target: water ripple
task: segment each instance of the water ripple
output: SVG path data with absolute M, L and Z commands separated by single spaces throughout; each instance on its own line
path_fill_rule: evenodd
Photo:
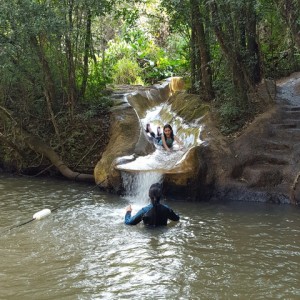
M 145 228 L 142 224 L 134 226 L 123 225 L 124 211 L 127 201 L 118 197 L 98 192 L 87 192 L 87 186 L 68 185 L 55 181 L 41 181 L 10 178 L 6 179 L 0 178 L 0 188 L 9 192 L 0 196 L 1 217 L 0 222 L 1 229 L 32 217 L 33 213 L 45 207 L 60 207 L 55 212 L 45 219 L 33 222 L 10 231 L 0 237 L 0 294 L 0 299 L 129 299 L 133 298 L 156 299 L 300 299 L 300 279 L 299 275 L 300 249 L 298 221 L 298 210 L 288 207 L 236 204 L 220 206 L 198 203 L 188 203 L 184 202 L 168 203 L 181 217 L 181 222 L 170 224 L 167 228 L 151 229 Z

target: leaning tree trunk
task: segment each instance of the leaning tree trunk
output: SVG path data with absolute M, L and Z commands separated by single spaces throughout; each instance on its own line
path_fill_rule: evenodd
M 73 31 L 73 5 L 74 5 L 73 1 L 70 1 L 69 5 L 68 16 L 68 21 L 67 19 L 69 26 L 68 31 L 65 37 L 66 56 L 67 62 L 68 75 L 67 80 L 67 85 L 68 105 L 69 109 L 70 119 L 73 121 L 75 104 L 77 99 L 77 91 L 76 78 L 75 71 L 74 56 L 72 44 L 71 39 L 71 35 Z
M 56 102 L 56 90 L 55 85 L 51 71 L 42 43 L 38 41 L 39 40 L 35 37 L 31 37 L 31 43 L 36 50 L 41 66 L 43 74 L 43 76 L 44 94 L 46 99 L 48 111 L 57 137 L 61 148 L 62 148 L 63 151 L 63 145 L 61 141 L 60 135 L 52 107 L 52 104 Z
M 62 175 L 69 179 L 79 181 L 95 182 L 93 175 L 89 174 L 80 174 L 82 173 L 72 171 L 62 160 L 58 154 L 50 147 L 43 142 L 40 138 L 33 136 L 28 132 L 22 128 L 12 116 L 10 112 L 3 107 L 0 106 L 0 119 L 6 124 L 11 123 L 14 128 L 15 136 L 16 134 L 20 143 L 25 143 L 30 149 L 43 156 L 47 158 L 59 171 Z M 7 145 L 14 150 L 18 149 L 18 153 L 22 153 L 21 147 L 17 145 L 6 136 L 0 133 L 1 140 Z
M 55 85 L 51 71 L 50 67 L 41 43 L 39 43 L 38 39 L 33 36 L 30 38 L 31 44 L 36 51 L 41 65 L 43 76 L 43 84 L 45 88 L 45 92 L 47 93 L 49 97 L 51 102 L 54 103 L 56 100 L 56 90 Z
M 57 153 L 50 147 L 43 142 L 42 140 L 37 137 L 31 136 L 28 132 L 24 132 L 22 129 L 22 133 L 24 137 L 24 142 L 34 151 L 48 158 L 55 167 L 59 170 L 62 175 L 69 179 L 77 181 L 82 181 L 95 182 L 94 177 L 93 175 L 89 174 L 80 174 L 82 173 L 72 171 L 61 159 Z

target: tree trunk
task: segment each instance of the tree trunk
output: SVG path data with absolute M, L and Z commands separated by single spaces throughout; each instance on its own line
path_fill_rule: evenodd
M 248 20 L 246 28 L 247 28 L 246 32 L 247 36 L 247 48 L 251 65 L 250 68 L 250 78 L 252 78 L 253 82 L 253 84 L 258 84 L 261 80 L 262 75 L 261 74 L 260 58 L 259 47 L 257 41 L 257 33 L 256 28 L 257 18 L 256 13 L 254 7 L 255 3 L 256 2 L 252 0 L 248 2 L 248 8 L 247 12 L 248 16 L 247 20 Z
M 43 84 L 47 94 L 49 97 L 51 102 L 54 103 L 56 100 L 56 91 L 54 81 L 52 77 L 51 71 L 42 46 L 38 41 L 37 38 L 32 36 L 30 39 L 32 45 L 36 51 L 41 65 L 44 78 L 43 79 Z
M 80 181 L 95 182 L 94 177 L 93 175 L 89 174 L 80 174 L 82 173 L 72 171 L 68 166 L 64 164 L 64 163 L 56 152 L 42 141 L 39 138 L 31 136 L 31 135 L 23 130 L 22 133 L 23 134 L 25 143 L 34 151 L 48 158 L 55 167 L 59 170 L 62 175 L 69 179 L 77 181 Z
M 191 76 L 191 93 L 196 93 L 196 83 L 197 79 L 196 72 L 196 36 L 194 28 L 193 27 L 191 31 L 190 48 L 190 58 Z
M 73 10 L 73 1 L 70 1 L 69 7 L 68 18 L 69 28 L 69 32 L 66 36 L 65 40 L 66 46 L 66 52 L 68 71 L 68 88 L 67 86 L 68 94 L 68 104 L 71 121 L 73 118 L 74 112 L 74 108 L 76 101 L 77 96 L 76 98 L 77 93 L 76 91 L 75 70 L 73 53 L 71 39 L 69 35 L 71 35 L 73 30 L 73 16 L 72 18 Z
M 59 128 L 56 121 L 54 113 L 52 108 L 52 104 L 48 94 L 45 91 L 45 95 L 47 104 L 48 111 L 50 115 L 53 126 L 58 140 L 60 146 L 63 154 L 64 152 L 64 151 L 63 142 L 62 144 L 60 133 L 58 128 Z
M 292 34 L 298 49 L 300 50 L 300 24 L 299 19 L 300 9 L 300 5 L 299 0 L 280 0 L 279 3 L 281 13 L 284 19 L 288 26 L 291 30 Z
M 88 8 L 87 14 L 86 27 L 86 34 L 84 51 L 83 68 L 83 76 L 81 88 L 80 93 L 81 97 L 83 97 L 84 99 L 87 84 L 88 74 L 89 71 L 88 64 L 89 57 L 91 44 L 91 22 L 92 24 L 91 16 L 91 12 Z
M 214 21 L 214 31 L 215 33 L 221 48 L 232 68 L 233 80 L 235 87 L 237 88 L 239 93 L 244 100 L 248 99 L 247 92 L 253 87 L 253 83 L 249 76 L 247 69 L 242 60 L 242 57 L 236 45 L 235 47 L 232 42 L 232 37 L 233 31 L 232 24 L 228 24 L 229 28 L 228 35 L 223 31 L 219 16 L 218 9 L 216 2 L 212 1 L 210 5 L 211 8 L 212 18 Z
M 209 50 L 207 44 L 206 39 L 203 22 L 203 19 L 200 13 L 198 2 L 197 0 L 190 0 L 191 11 L 192 19 L 192 24 L 194 25 L 196 33 L 196 39 L 198 46 L 200 56 L 200 60 L 201 80 L 202 78 L 201 84 L 203 96 L 206 101 L 212 100 L 214 97 L 214 93 L 212 85 L 212 74 L 210 66 L 210 59 Z
M 48 111 L 60 145 L 63 150 L 63 147 L 60 136 L 58 128 L 53 111 L 53 103 L 55 103 L 56 99 L 56 91 L 54 81 L 52 77 L 51 71 L 47 60 L 43 49 L 43 44 L 42 46 L 35 37 L 31 37 L 31 43 L 36 50 L 41 64 L 44 77 L 44 83 L 43 81 L 44 89 L 44 93 L 46 100 Z

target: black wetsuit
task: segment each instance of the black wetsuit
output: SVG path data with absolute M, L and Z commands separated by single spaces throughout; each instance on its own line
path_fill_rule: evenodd
M 126 212 L 125 219 L 125 224 L 130 225 L 135 225 L 142 221 L 143 219 L 144 224 L 148 226 L 163 226 L 167 225 L 168 218 L 169 219 L 173 221 L 178 221 L 180 217 L 176 214 L 175 214 L 173 210 L 166 205 L 161 204 L 157 204 L 155 207 L 151 204 L 148 205 L 137 212 L 137 214 L 131 217 L 131 213 L 130 211 Z

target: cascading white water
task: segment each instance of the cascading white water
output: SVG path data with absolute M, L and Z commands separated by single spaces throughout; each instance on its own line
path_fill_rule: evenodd
M 151 185 L 158 182 L 161 183 L 163 178 L 163 174 L 156 172 L 145 172 L 131 173 L 122 171 L 122 178 L 123 184 L 126 190 L 124 197 L 132 203 L 141 205 L 145 204 L 149 202 L 149 198 L 148 193 Z
M 148 192 L 151 184 L 158 182 L 162 182 L 163 178 L 163 174 L 176 167 L 184 160 L 189 150 L 189 149 L 202 143 L 200 139 L 200 133 L 203 127 L 199 124 L 185 124 L 183 119 L 172 112 L 171 107 L 166 103 L 162 103 L 145 112 L 144 118 L 140 118 L 142 128 L 146 130 L 146 124 L 150 124 L 153 132 L 157 134 L 157 128 L 159 127 L 163 129 L 164 124 L 170 123 L 177 137 L 185 144 L 183 150 L 175 141 L 172 151 L 168 152 L 163 149 L 164 148 L 156 143 L 154 143 L 156 150 L 151 154 L 144 156 L 140 156 L 133 160 L 128 162 L 118 164 L 115 168 L 121 171 L 123 184 L 125 192 L 125 198 L 129 200 L 132 203 L 143 205 L 143 204 L 148 203 Z M 153 100 L 150 92 L 146 90 L 146 95 L 148 99 Z M 153 141 L 152 137 L 148 134 L 149 139 Z

